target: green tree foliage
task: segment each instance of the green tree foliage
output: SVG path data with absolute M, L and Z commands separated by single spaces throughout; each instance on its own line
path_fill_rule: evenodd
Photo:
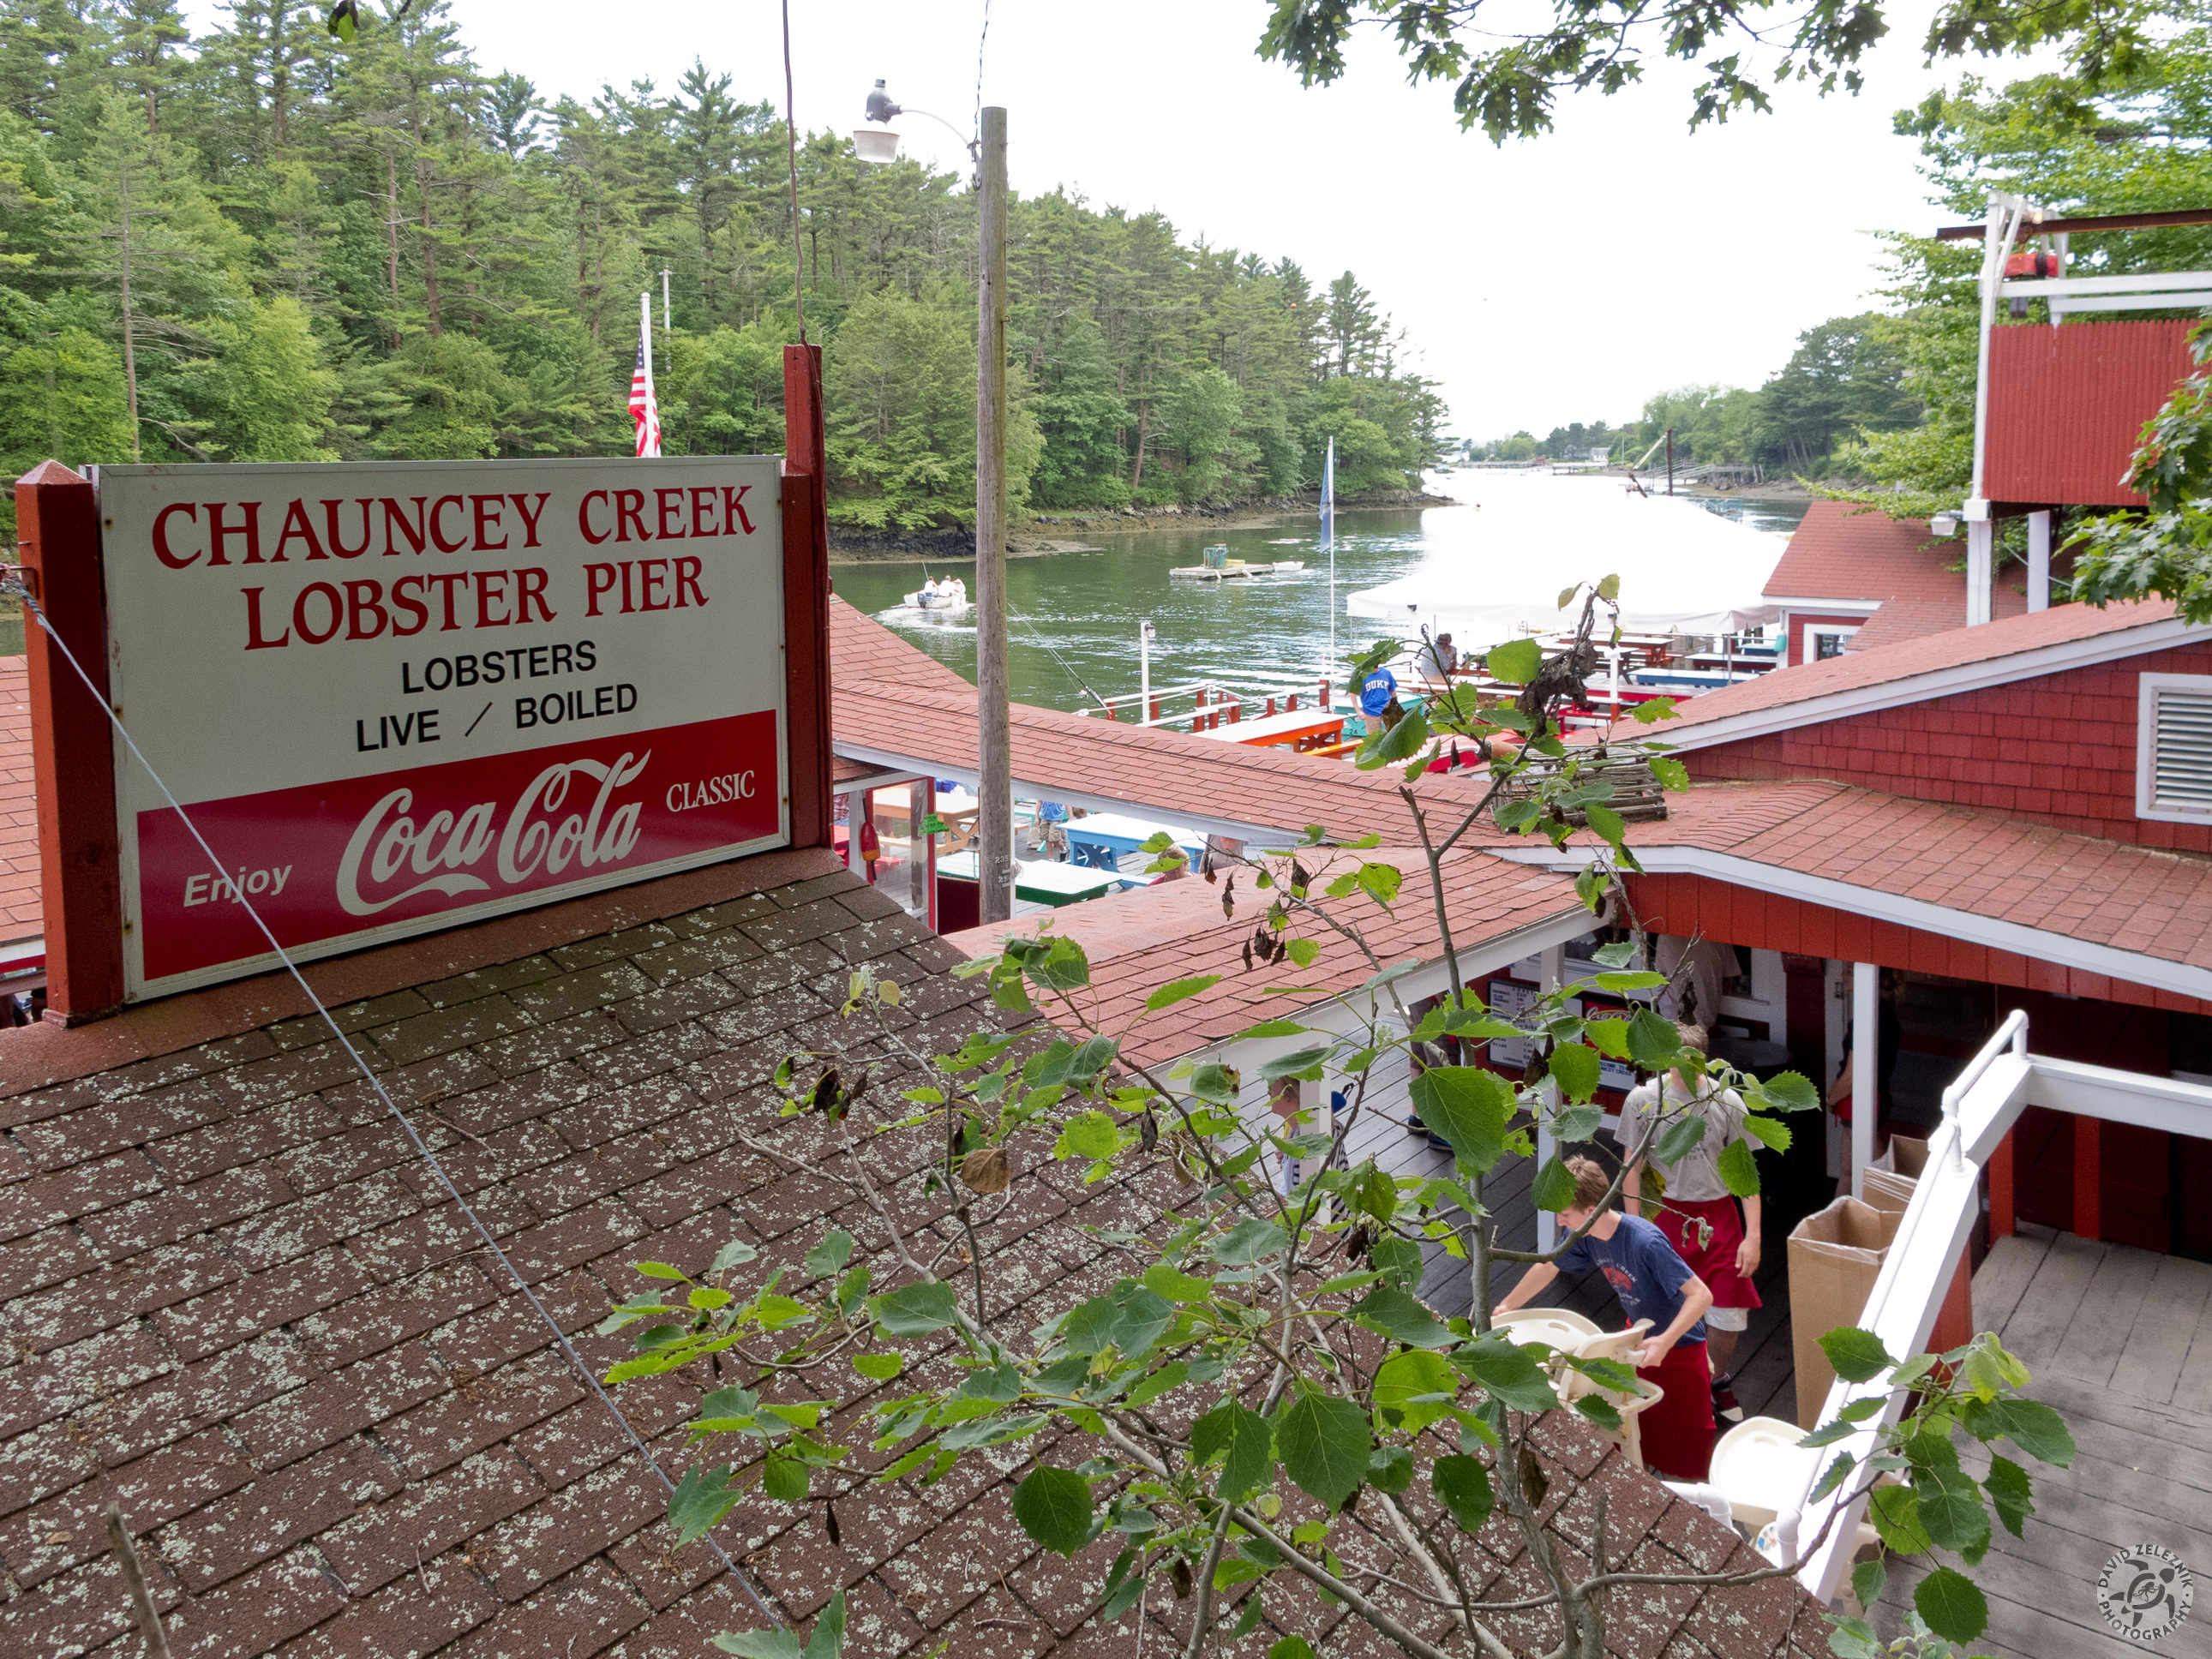
M 1926 172 L 1942 209 L 1957 221 L 1981 220 L 1992 189 L 2022 196 L 2063 213 L 2118 214 L 2202 206 L 2212 195 L 2212 31 L 2191 18 L 2184 27 L 2161 27 L 2158 40 L 2088 76 L 2075 69 L 1999 84 L 1970 77 L 1896 116 L 1898 131 L 1920 138 Z M 1874 486 L 1855 495 L 1902 517 L 1957 507 L 1970 489 L 1981 244 L 1900 234 L 1891 236 L 1893 316 L 1883 327 L 1908 396 L 1925 411 L 1919 424 L 1867 432 L 1843 457 Z M 2072 236 L 2068 274 L 2087 276 L 2201 268 L 2212 258 L 2212 227 L 2183 227 Z M 2000 314 L 1998 326 L 2049 326 L 2039 303 L 2023 319 Z
M 1510 1022 L 1464 988 L 1449 952 L 1441 995 L 1410 1008 L 1373 933 L 1403 903 L 1447 910 L 1449 848 L 1477 824 L 1565 853 L 1585 905 L 1600 912 L 1634 861 L 1603 766 L 1642 763 L 1665 788 L 1687 787 L 1686 770 L 1643 733 L 1673 711 L 1655 702 L 1597 750 L 1565 742 L 1559 712 L 1598 667 L 1602 613 L 1617 640 L 1617 579 L 1582 593 L 1577 646 L 1548 663 L 1530 639 L 1492 652 L 1490 672 L 1523 690 L 1510 707 L 1451 691 L 1369 738 L 1357 764 L 1418 777 L 1443 744 L 1485 743 L 1487 788 L 1414 806 L 1422 850 L 1403 872 L 1361 838 L 1310 826 L 1297 845 L 1210 859 L 1224 909 L 1249 926 L 1246 970 L 1357 973 L 1320 1024 L 1292 998 L 1211 1053 L 1171 1066 L 1145 1060 L 1145 1020 L 1179 1022 L 1223 974 L 1174 979 L 1134 998 L 1099 995 L 1082 945 L 1045 927 L 959 969 L 1011 1019 L 935 1043 L 884 969 L 862 963 L 822 1050 L 787 1055 L 774 1084 L 823 1170 L 865 1194 L 866 1228 L 823 1225 L 793 1271 L 734 1241 L 697 1278 L 663 1261 L 635 1262 L 643 1282 L 599 1327 L 632 1342 L 605 1381 L 691 1392 L 698 1456 L 669 1505 L 682 1544 L 742 1506 L 804 1514 L 903 1479 L 925 1486 L 1026 1463 L 1010 1502 L 1013 1525 L 1058 1555 L 1105 1642 L 1147 1595 L 1177 1604 L 1187 1656 L 1229 1650 L 1267 1616 L 1319 1594 L 1383 1649 L 1422 1659 L 1513 1651 L 1602 1659 L 1641 1597 L 1686 1582 L 1753 1592 L 1804 1565 L 1751 1557 L 1710 1577 L 1612 1553 L 1584 1493 L 1556 1492 L 1539 1455 L 1546 1419 L 1565 1411 L 1615 1431 L 1638 1382 L 1626 1365 L 1553 1349 L 1492 1320 L 1508 1270 L 1557 1259 L 1594 1217 L 1548 1252 L 1507 1248 L 1484 1184 L 1522 1159 L 1540 1208 L 1573 1212 L 1576 1181 L 1537 1132 L 1566 1146 L 1596 1136 L 1601 1054 L 1681 1078 L 1693 1097 L 1739 1090 L 1758 1140 L 1786 1151 L 1791 1114 L 1818 1113 L 1815 1085 L 1792 1072 L 1758 1079 L 1707 1058 L 1655 1012 L 1583 1013 L 1585 992 L 1632 995 L 1663 986 L 1632 939 L 1599 946 L 1594 981 L 1555 988 Z M 2074 1443 L 2018 1361 L 1988 1334 L 1942 1355 L 1892 1356 L 1872 1331 L 1841 1328 L 1820 1340 L 1853 1399 L 1807 1440 L 1824 1467 L 1815 1496 L 1868 1497 L 1884 1550 L 1940 1556 L 1915 1593 L 1916 1610 L 1941 1642 L 1979 1636 L 1987 1606 L 1971 1580 L 1999 1524 L 2016 1534 L 2033 1507 L 2030 1462 L 2066 1465 Z M 1057 1161 L 1071 1180 L 1127 1182 L 1135 1209 L 1105 1234 L 1115 1255 L 1083 1291 L 1040 1300 L 975 1243 L 975 1230 Z M 1402 1176 L 1348 1155 L 1363 1115 L 1404 1108 L 1378 1091 L 1411 1049 L 1455 1036 L 1473 1054 L 1494 1037 L 1526 1041 L 1534 1058 L 1522 1074 L 1428 1059 L 1409 1087 L 1422 1121 L 1449 1145 L 1448 1170 Z M 782 1658 L 837 1651 L 844 1622 L 833 1607 L 807 1634 L 761 1630 L 718 1638 L 726 1651 Z M 1431 1613 L 1377 1589 L 1349 1514 L 1388 1528 Z M 1259 1103 L 1283 1079 L 1344 1085 L 1325 1122 L 1286 1122 Z M 1422 1300 L 1425 1252 L 1463 1264 L 1471 1318 L 1444 1317 Z M 1624 1158 L 1697 1141 L 1705 1121 L 1686 1103 L 1666 1106 Z M 1738 1146 L 1721 1164 L 1731 1191 L 1756 1193 L 1758 1164 Z M 1526 1567 L 1502 1609 L 1491 1564 L 1509 1547 Z M 1172 1211 L 1150 1214 L 1139 1182 L 1172 1171 Z M 883 1388 L 852 1410 L 840 1405 L 843 1366 Z M 1875 1654 L 1865 1626 L 1838 1620 L 1835 1651 Z M 1850 1521 L 1810 1520 L 1796 1547 L 1810 1555 Z M 950 1212 L 970 1248 L 956 1258 L 929 1224 Z M 1148 845 L 1163 875 L 1186 866 L 1164 832 Z M 1352 678 L 1403 648 L 1386 640 L 1354 666 Z M 1292 1191 L 1269 1178 L 1279 1158 L 1297 1160 Z M 1871 1602 L 1883 1570 L 1869 1563 L 1855 1582 Z
M 220 459 L 239 461 L 336 460 L 337 451 L 322 447 L 331 432 L 331 409 L 339 389 L 340 376 L 323 366 L 307 310 L 295 298 L 281 295 L 265 301 L 246 296 L 203 320 L 198 328 L 206 343 L 207 356 L 187 367 L 187 394 L 199 410 L 200 447 Z
M 1297 69 L 1307 85 L 1334 82 L 1346 72 L 1345 45 L 1363 24 L 1392 38 L 1415 81 L 1449 82 L 1462 127 L 1480 126 L 1495 143 L 1548 131 L 1561 94 L 1594 88 L 1610 95 L 1639 80 L 1646 59 L 1695 64 L 1705 74 L 1691 90 L 1691 126 L 1771 106 L 1768 88 L 1778 82 L 1811 81 L 1824 94 L 1841 86 L 1856 94 L 1861 85 L 1858 60 L 1891 27 L 1876 0 L 1792 9 L 1769 0 L 1718 0 L 1690 12 L 1652 0 L 1596 0 L 1559 9 L 1547 26 L 1530 30 L 1527 16 L 1480 0 L 1274 0 L 1260 51 Z M 2034 7 L 1994 6 L 1979 0 L 1946 0 L 1928 21 L 1921 45 L 1927 58 L 2021 52 L 2056 46 L 2067 61 L 2069 82 L 2089 87 L 2128 70 L 2156 49 L 2162 13 L 2124 0 L 2064 0 Z
M 1797 472 L 1816 472 L 1838 440 L 1862 432 L 1892 430 L 1917 424 L 1919 411 L 1902 386 L 1903 367 L 1890 319 L 1875 313 L 1832 319 L 1803 332 L 1787 366 L 1759 389 L 1752 441 L 1759 457 L 1774 456 Z
M 975 312 L 965 291 L 933 288 L 917 299 L 891 289 L 864 296 L 844 318 L 835 349 L 825 352 L 825 395 L 828 398 L 830 454 L 837 488 L 830 503 L 833 517 L 870 528 L 909 529 L 972 519 L 975 507 Z M 1007 433 L 1009 507 L 1018 514 L 1037 449 L 1036 425 L 1018 402 Z
M 1540 452 L 1556 459 L 1582 460 L 1596 447 L 1610 447 L 1614 463 L 1633 463 L 1672 428 L 1676 463 L 1760 464 L 1814 478 L 1867 471 L 1866 449 L 1872 434 L 1898 432 L 1917 425 L 1922 412 L 1908 385 L 1903 331 L 1897 319 L 1870 313 L 1829 320 L 1803 332 L 1788 364 L 1755 392 L 1713 385 L 1682 386 L 1659 393 L 1646 403 L 1641 419 L 1615 427 L 1601 422 L 1555 427 L 1539 447 L 1524 434 L 1486 447 L 1486 459 L 1525 459 Z
M 669 270 L 674 324 L 653 342 L 666 450 L 675 454 L 781 449 L 781 346 L 796 337 L 794 280 L 802 289 L 810 337 L 824 346 L 833 510 L 842 524 L 897 531 L 973 521 L 974 202 L 958 178 L 909 163 L 863 169 L 842 137 L 817 133 L 801 143 L 795 239 L 783 129 L 769 106 L 736 98 L 731 76 L 696 62 L 666 90 L 646 82 L 549 102 L 527 80 L 473 61 L 446 0 L 365 8 L 349 45 L 329 35 L 317 0 L 234 0 L 212 30 L 189 39 L 175 0 L 0 0 L 0 349 L 22 368 L 0 402 L 0 453 L 84 461 L 611 454 L 627 452 L 637 298 Z M 1010 223 L 1012 504 L 1060 511 L 1249 496 L 1315 486 L 1328 441 L 1363 459 L 1343 490 L 1402 489 L 1441 457 L 1443 410 L 1429 382 L 1400 370 L 1397 337 L 1378 302 L 1347 272 L 1320 293 L 1297 266 L 1183 239 L 1169 222 L 1054 192 L 1014 202 Z

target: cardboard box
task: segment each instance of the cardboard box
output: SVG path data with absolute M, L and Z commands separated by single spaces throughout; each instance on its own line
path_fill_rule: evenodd
M 1908 1206 L 1917 1185 L 1917 1177 L 1900 1175 L 1888 1170 L 1869 1167 L 1865 1172 L 1863 1182 L 1864 1202 L 1875 1209 L 1901 1216 Z
M 1893 1134 L 1886 1151 L 1871 1167 L 1915 1179 L 1924 1170 L 1929 1157 L 1929 1141 L 1925 1139 Z
M 1817 1339 L 1832 1329 L 1857 1325 L 1902 1215 L 1902 1208 L 1888 1212 L 1844 1196 L 1800 1223 L 1787 1239 L 1790 1303 L 1799 1426 L 1816 1427 L 1835 1376 Z
M 1863 1180 L 1864 1202 L 1892 1217 L 1892 1234 L 1911 1200 L 1928 1161 L 1928 1144 L 1924 1139 L 1896 1136 L 1882 1158 L 1866 1170 Z M 1971 1289 L 1973 1263 L 1971 1252 L 1960 1261 L 1926 1345 L 1929 1352 L 1942 1353 L 1966 1345 L 1975 1336 Z
M 1928 1158 L 1928 1141 L 1917 1138 L 1894 1135 L 1884 1154 L 1865 1170 L 1863 1180 L 1864 1201 L 1877 1209 L 1901 1214 L 1907 1206 Z

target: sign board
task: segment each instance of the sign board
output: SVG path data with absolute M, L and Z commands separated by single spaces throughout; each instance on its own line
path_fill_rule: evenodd
M 320 957 L 787 844 L 791 841 L 782 535 L 775 457 L 607 460 L 107 467 L 96 479 L 108 622 L 110 693 L 125 725 L 210 843 L 217 869 L 125 746 L 115 754 L 126 994 L 132 1000 L 265 969 L 275 962 L 241 895 L 296 957 Z

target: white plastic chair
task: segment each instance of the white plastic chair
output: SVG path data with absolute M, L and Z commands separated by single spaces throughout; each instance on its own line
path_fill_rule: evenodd
M 1707 1481 L 1727 1498 L 1734 1519 L 1755 1534 L 1781 1517 L 1796 1518 L 1826 1455 L 1822 1449 L 1801 1445 L 1805 1431 L 1796 1424 L 1769 1417 L 1753 1417 L 1732 1426 L 1715 1445 Z M 1878 1533 L 1869 1522 L 1860 1522 L 1854 1547 L 1863 1548 L 1878 1541 Z
M 1801 1508 L 1820 1462 L 1820 1451 L 1800 1445 L 1806 1431 L 1796 1425 L 1771 1417 L 1751 1417 L 1730 1427 L 1714 1447 L 1707 1482 L 1725 1494 L 1735 1520 L 1754 1532 L 1785 1511 Z
M 1595 1394 L 1610 1402 L 1624 1419 L 1619 1435 L 1625 1454 L 1634 1466 L 1643 1468 L 1640 1443 L 1640 1416 L 1664 1398 L 1663 1389 L 1638 1378 L 1628 1390 L 1605 1387 L 1577 1370 L 1564 1370 L 1563 1401 L 1567 1404 Z M 1577 1357 L 1581 1358 L 1608 1360 L 1632 1367 L 1634 1352 L 1647 1338 L 1654 1322 L 1646 1317 L 1620 1331 L 1599 1334 L 1584 1340 Z
M 1541 1341 L 1561 1352 L 1580 1354 L 1583 1342 L 1601 1334 L 1601 1328 L 1588 1317 L 1571 1310 L 1560 1308 L 1520 1308 L 1494 1317 L 1493 1327 L 1504 1328 L 1510 1340 L 1516 1342 Z

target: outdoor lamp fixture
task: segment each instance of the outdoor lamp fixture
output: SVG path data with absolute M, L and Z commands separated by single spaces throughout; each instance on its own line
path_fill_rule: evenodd
M 891 99 L 887 91 L 885 80 L 878 77 L 866 100 L 866 119 L 880 126 L 859 128 L 852 134 L 857 160 L 866 165 L 886 165 L 897 160 L 900 136 L 888 126 L 889 121 L 903 113 L 920 114 L 946 126 L 963 144 L 973 159 L 980 148 L 976 138 L 962 136 L 951 123 L 927 111 L 906 109 Z
M 854 134 L 855 155 L 863 164 L 880 165 L 896 160 L 899 139 L 886 124 L 907 112 L 936 120 L 960 139 L 975 165 L 977 243 L 976 423 L 975 531 L 976 558 L 977 820 L 979 920 L 987 926 L 1010 920 L 1015 882 L 1006 586 L 1007 500 L 1006 432 L 1008 420 L 1006 267 L 1007 220 L 1006 109 L 977 103 L 975 133 L 964 136 L 949 121 L 927 111 L 902 109 L 879 77 L 865 102 L 869 124 Z
M 1943 512 L 1933 515 L 1929 522 L 1931 533 L 1937 538 L 1949 538 L 1958 534 L 1960 520 L 1960 515 L 1953 512 Z

